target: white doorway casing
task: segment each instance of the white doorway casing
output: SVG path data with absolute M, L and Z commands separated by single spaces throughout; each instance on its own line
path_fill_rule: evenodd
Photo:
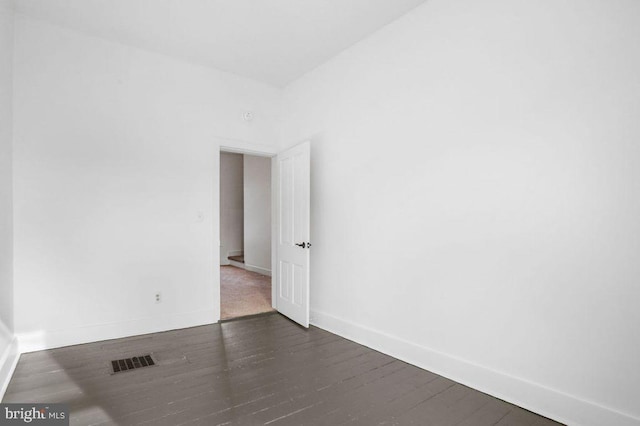
M 310 243 L 310 142 L 305 142 L 280 153 L 273 149 L 233 140 L 221 140 L 216 157 L 216 169 L 220 172 L 220 152 L 227 152 L 272 158 L 271 190 L 272 251 L 271 255 L 272 275 L 272 307 L 276 310 L 305 327 L 309 327 L 309 269 L 310 263 L 309 248 L 305 245 Z M 215 249 L 218 255 L 214 257 L 214 292 L 220 296 L 220 266 L 218 260 L 220 256 L 220 244 Z M 214 210 L 220 211 L 220 193 L 218 187 L 214 193 Z M 217 219 L 214 226 L 220 236 L 220 223 Z M 279 173 L 284 161 L 286 174 Z M 294 244 L 305 242 L 304 248 Z M 282 205 L 288 206 L 288 210 L 281 210 Z M 281 176 L 287 179 L 282 186 Z M 288 231 L 281 232 L 283 224 Z M 282 268 L 287 271 L 284 275 L 280 273 Z M 285 213 L 281 219 L 280 212 Z M 218 321 L 220 317 L 218 309 Z

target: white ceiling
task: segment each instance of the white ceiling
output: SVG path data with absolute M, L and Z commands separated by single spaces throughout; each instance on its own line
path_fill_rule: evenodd
M 16 9 L 20 13 L 97 36 L 177 57 L 282 87 L 326 61 L 341 51 L 417 6 L 426 0 L 16 0 Z

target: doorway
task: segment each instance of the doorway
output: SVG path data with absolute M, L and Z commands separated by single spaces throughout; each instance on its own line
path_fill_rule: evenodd
M 220 156 L 220 301 L 221 320 L 227 320 L 274 311 L 272 301 L 272 246 L 271 235 L 272 229 L 271 158 L 241 153 L 221 151 Z

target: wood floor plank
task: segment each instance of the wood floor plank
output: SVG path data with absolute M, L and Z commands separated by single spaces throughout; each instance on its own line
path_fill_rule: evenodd
M 557 423 L 444 378 L 314 327 L 304 329 L 278 314 L 274 314 L 217 324 L 93 343 L 25 354 L 21 358 L 2 402 L 63 402 L 69 404 L 71 425 L 269 425 L 273 426 L 334 425 L 367 426 L 371 425 L 472 426 L 545 426 Z M 110 360 L 151 353 L 158 365 L 113 375 Z
M 252 423 L 265 424 L 275 423 L 280 424 L 288 424 L 299 416 L 312 417 L 320 401 L 324 403 L 332 399 L 344 398 L 345 394 L 358 386 L 358 378 L 368 375 L 372 372 L 384 371 L 394 362 L 384 357 L 375 357 L 365 362 L 364 356 L 359 365 L 327 371 L 327 374 L 313 380 L 313 377 L 302 377 L 295 381 L 302 384 L 294 387 L 295 394 L 288 398 L 278 398 L 276 405 L 262 410 L 258 413 L 253 413 L 250 418 L 239 420 L 246 420 Z M 319 414 L 322 415 L 322 408 Z
M 292 395 L 288 392 L 293 387 L 297 393 L 299 389 L 295 389 L 296 384 L 300 384 L 297 387 L 308 386 L 310 382 L 309 377 L 302 377 L 303 373 L 307 371 L 306 364 L 296 367 L 292 366 L 284 371 L 284 375 L 281 371 L 278 375 L 270 374 L 266 381 L 261 375 L 252 375 L 252 380 L 241 383 L 234 382 L 233 389 L 233 394 L 243 400 L 247 399 L 245 395 L 240 394 L 240 392 L 251 392 L 258 384 L 264 389 L 263 383 L 271 383 L 275 381 L 279 382 L 284 391 L 277 392 L 276 398 L 292 399 Z M 342 365 L 357 359 L 363 354 L 360 353 L 353 353 L 350 358 L 342 359 L 336 362 L 336 359 L 331 357 L 319 358 L 316 365 L 321 366 L 322 365 L 335 368 Z M 184 405 L 188 408 L 191 401 L 184 401 Z M 364 352 L 369 356 L 373 355 L 369 350 L 369 353 Z M 298 372 L 296 376 L 294 369 Z M 329 368 L 328 372 L 332 371 Z
M 492 426 L 498 423 L 511 411 L 512 407 L 508 404 L 498 399 L 492 398 L 490 401 L 471 417 L 466 419 L 456 426 Z

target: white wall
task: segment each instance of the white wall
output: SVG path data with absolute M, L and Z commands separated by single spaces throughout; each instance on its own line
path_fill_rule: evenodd
M 248 155 L 244 155 L 244 244 L 245 268 L 264 274 L 270 274 L 271 270 L 271 158 Z
M 0 321 L 9 329 L 13 329 L 13 290 L 12 275 L 13 251 L 12 247 L 13 237 L 12 227 L 13 223 L 12 168 L 12 155 L 13 77 L 13 28 L 14 22 L 12 3 L 7 0 L 0 0 Z M 2 352 L 2 347 L 0 347 L 0 355 Z
M 221 153 L 220 158 L 220 265 L 229 265 L 228 256 L 240 254 L 244 248 L 244 227 L 243 168 L 243 155 L 231 153 Z
M 13 334 L 14 319 L 13 298 L 13 215 L 12 141 L 13 91 L 13 38 L 14 19 L 12 2 L 7 0 L 0 0 L 0 400 L 1 400 L 16 359 L 17 346 Z
M 232 143 L 271 150 L 276 141 L 276 117 L 279 112 L 280 91 L 262 84 L 20 17 L 16 20 L 14 181 L 15 185 L 15 323 L 23 351 L 212 322 L 219 318 L 217 248 L 218 235 L 213 234 L 220 217 L 216 200 L 219 189 L 218 155 L 221 144 Z M 251 109 L 256 117 L 250 124 L 242 120 L 242 112 Z M 163 302 L 155 304 L 154 292 L 161 291 Z
M 640 101 L 638 3 L 632 0 L 507 1 L 433 0 L 291 85 L 286 91 L 282 147 L 312 137 L 312 302 L 315 323 L 570 424 L 640 424 L 640 345 L 638 332 L 640 204 L 637 169 Z M 221 137 L 274 147 L 280 92 L 263 85 L 20 17 L 16 29 L 14 108 L 15 326 L 27 350 L 209 322 L 218 318 L 215 227 L 219 220 L 215 199 L 219 187 L 217 161 Z M 252 110 L 257 118 L 249 124 L 240 119 L 242 111 Z M 153 303 L 155 290 L 163 291 L 163 303 Z M 3 128 L 8 102 L 0 100 Z
M 432 0 L 295 82 L 285 90 L 282 147 L 312 138 L 312 208 L 311 301 L 315 323 L 572 425 L 640 424 L 640 308 L 640 185 L 640 48 L 640 2 L 629 0 L 512 1 Z

